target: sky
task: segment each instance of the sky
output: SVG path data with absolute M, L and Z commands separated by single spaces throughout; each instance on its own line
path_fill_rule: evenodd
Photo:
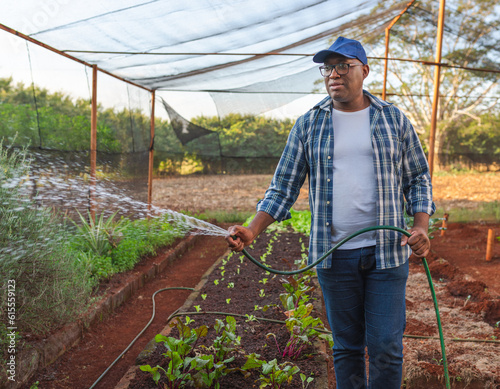
M 61 92 L 74 98 L 80 98 L 91 99 L 92 69 L 24 40 L 0 29 L 0 78 L 12 77 L 14 82 L 22 82 L 26 85 L 31 85 L 33 81 L 36 86 L 47 89 L 52 92 Z M 119 110 L 126 108 L 141 108 L 144 112 L 149 112 L 149 96 L 147 92 L 99 72 L 97 98 L 99 103 L 106 107 L 113 107 Z M 217 116 L 217 109 L 209 94 L 204 92 L 173 92 L 163 91 L 157 93 L 167 101 L 179 114 L 188 119 L 198 116 Z M 325 96 L 317 94 L 303 97 L 283 107 L 264 114 L 267 116 L 279 119 L 290 118 L 295 119 L 306 111 Z M 168 115 L 157 102 L 155 116 L 167 119 Z

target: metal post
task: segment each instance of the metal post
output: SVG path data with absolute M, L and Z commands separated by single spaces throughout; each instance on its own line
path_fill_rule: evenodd
M 91 131 L 90 154 L 90 185 L 89 190 L 90 212 L 91 218 L 95 220 L 96 205 L 96 201 L 95 197 L 96 187 L 97 143 L 97 66 L 93 64 L 92 68 L 93 72 L 92 83 L 92 93 L 91 116 Z
M 443 33 L 445 13 L 445 0 L 440 0 L 438 27 L 437 38 L 436 57 L 435 61 L 437 64 L 435 68 L 434 79 L 434 87 L 430 134 L 429 141 L 429 160 L 430 174 L 432 178 L 434 167 L 435 141 L 439 96 L 441 62 Z
M 382 94 L 382 100 L 386 100 L 386 87 L 387 79 L 388 63 L 389 47 L 390 31 L 389 27 L 385 29 L 385 52 L 384 73 L 383 89 Z
M 153 183 L 153 175 L 154 153 L 154 148 L 155 126 L 155 91 L 153 90 L 151 94 L 151 114 L 150 137 L 149 157 L 148 180 L 148 217 L 150 217 L 151 209 L 152 205 Z
M 400 14 L 396 16 L 385 30 L 385 55 L 384 72 L 384 76 L 382 96 L 382 100 L 386 100 L 386 90 L 387 76 L 388 66 L 389 48 L 390 30 L 396 23 L 407 11 L 416 0 L 411 0 Z

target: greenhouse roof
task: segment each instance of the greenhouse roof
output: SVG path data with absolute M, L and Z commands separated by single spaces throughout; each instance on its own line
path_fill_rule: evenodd
M 0 23 L 90 64 L 96 64 L 99 68 L 150 89 L 212 91 L 309 93 L 313 88 L 313 81 L 320 77 L 311 55 L 327 46 L 330 37 L 342 34 L 351 23 L 367 23 L 367 29 L 382 28 L 403 9 L 407 2 L 403 2 L 375 18 L 356 21 L 360 16 L 369 13 L 379 2 L 374 0 L 354 0 L 347 2 L 332 0 L 246 0 L 242 1 L 214 0 L 189 0 L 183 1 L 161 0 L 49 0 L 42 2 L 35 0 L 27 0 L 20 2 L 10 2 L 4 5 Z

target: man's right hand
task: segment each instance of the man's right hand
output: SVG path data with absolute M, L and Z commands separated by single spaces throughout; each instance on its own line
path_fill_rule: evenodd
M 255 238 L 253 231 L 249 228 L 241 226 L 235 225 L 237 226 L 231 226 L 228 230 L 229 234 L 226 238 L 228 245 L 232 251 L 240 252 L 241 251 L 252 243 Z
M 238 225 L 228 228 L 229 235 L 225 237 L 229 247 L 234 251 L 238 252 L 242 251 L 245 247 L 250 245 L 257 236 L 275 221 L 270 215 L 260 210 L 251 221 L 248 227 L 238 226 Z

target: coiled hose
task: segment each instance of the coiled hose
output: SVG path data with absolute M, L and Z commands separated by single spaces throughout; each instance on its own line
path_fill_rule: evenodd
M 398 227 L 390 226 L 375 226 L 362 229 L 345 238 L 329 250 L 326 253 L 313 263 L 301 269 L 293 271 L 283 271 L 270 268 L 266 266 L 254 258 L 244 249 L 242 252 L 251 262 L 263 269 L 271 273 L 282 275 L 295 275 L 306 271 L 316 266 L 346 242 L 363 233 L 376 230 L 391 230 L 399 232 L 410 238 L 411 234 L 407 231 Z M 426 258 L 422 258 L 422 260 L 429 284 L 436 314 L 438 328 L 441 347 L 442 356 L 445 379 L 446 384 L 446 388 L 450 389 L 450 384 L 444 339 L 438 305 L 435 291 L 432 279 Z

